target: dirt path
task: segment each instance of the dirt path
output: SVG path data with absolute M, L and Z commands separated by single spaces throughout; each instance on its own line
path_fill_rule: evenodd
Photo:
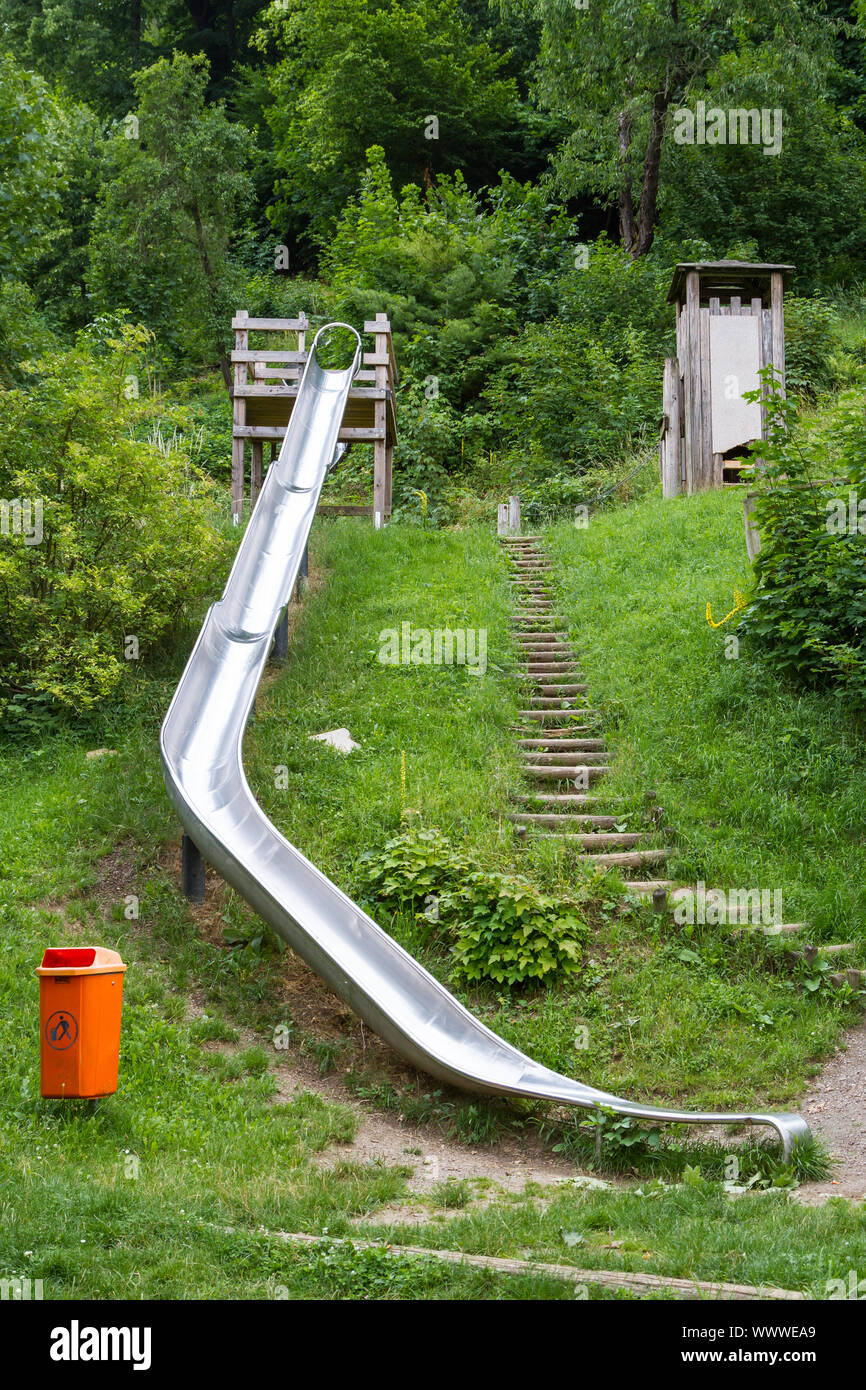
M 548 1188 L 580 1178 L 578 1167 L 541 1149 L 533 1136 L 503 1139 L 491 1146 L 471 1145 L 446 1138 L 432 1126 L 414 1126 L 404 1123 L 398 1115 L 384 1112 L 352 1095 L 337 1076 L 323 1076 L 312 1062 L 289 1055 L 271 1068 L 278 1086 L 278 1099 L 287 1101 L 306 1089 L 350 1107 L 358 1118 L 358 1129 L 352 1143 L 330 1145 L 317 1161 L 326 1168 L 347 1161 L 407 1167 L 414 1170 L 408 1183 L 409 1203 L 385 1209 L 365 1219 L 380 1222 L 430 1221 L 430 1207 L 412 1204 L 412 1197 L 424 1198 L 448 1179 L 475 1182 L 473 1208 L 506 1192 L 521 1193 L 529 1182 Z
M 804 1184 L 798 1191 L 798 1199 L 813 1205 L 833 1195 L 866 1200 L 866 1022 L 846 1033 L 846 1046 L 829 1061 L 802 1102 L 802 1111 L 814 1133 L 824 1140 L 837 1163 L 830 1181 Z

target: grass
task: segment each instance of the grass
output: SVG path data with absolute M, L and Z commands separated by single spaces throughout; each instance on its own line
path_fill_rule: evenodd
M 165 676 L 136 721 L 116 721 L 115 756 L 86 760 L 86 746 L 70 736 L 0 756 L 0 1037 L 7 1063 L 0 1076 L 0 1274 L 43 1278 L 47 1297 L 538 1298 L 574 1296 L 560 1285 L 348 1250 L 291 1251 L 258 1233 L 258 1227 L 346 1235 L 376 1228 L 377 1213 L 406 1199 L 407 1167 L 317 1159 L 353 1136 L 355 1112 L 312 1093 L 282 1098 L 273 1029 L 285 1023 L 290 1047 L 344 1072 L 355 1091 L 477 1144 L 532 1129 L 565 1155 L 591 1160 L 594 1144 L 577 1126 L 537 1107 L 457 1098 L 424 1077 L 411 1078 L 360 1046 L 354 1026 L 337 1038 L 292 1015 L 284 955 L 225 946 L 221 926 L 251 935 L 248 909 L 227 891 L 206 925 L 197 925 L 164 864 L 164 847 L 178 836 L 161 784 L 155 738 Z M 508 598 L 500 554 L 488 532 L 370 531 L 342 521 L 319 531 L 313 562 L 326 576 L 303 613 L 286 668 L 270 683 L 247 741 L 247 764 L 254 787 L 280 828 L 350 892 L 358 880 L 358 856 L 415 816 L 438 826 L 487 867 L 525 868 L 545 885 L 569 882 L 578 872 L 569 859 L 517 845 L 500 817 L 520 776 L 510 723 L 517 705 L 507 629 Z M 576 985 L 510 997 L 489 989 L 461 994 L 493 1027 L 553 1066 L 643 1094 L 728 1103 L 787 1095 L 855 1010 L 824 987 L 812 996 L 757 949 L 697 931 L 687 941 L 636 907 L 623 915 L 616 886 L 604 883 L 594 900 L 592 962 Z M 405 1227 L 403 1241 L 573 1262 L 813 1287 L 864 1262 L 862 1217 L 847 1204 L 806 1212 L 775 1196 L 727 1197 L 709 1180 L 701 1188 L 560 1192 L 548 1203 L 533 1191 L 477 1209 L 476 1189 L 452 1181 L 429 1199 L 433 1228 Z M 557 532 L 551 538 L 594 690 L 612 678 L 623 683 L 600 691 L 619 755 L 621 788 L 636 801 L 651 775 L 685 839 L 706 835 L 706 879 L 713 882 L 727 841 L 704 825 L 699 793 L 684 769 L 669 796 L 663 759 L 656 772 L 628 750 L 673 741 L 709 699 L 709 672 L 686 688 L 695 710 L 685 717 L 664 682 L 652 690 L 629 647 L 635 604 L 659 633 L 674 620 L 686 646 L 708 641 L 700 623 L 650 604 L 651 579 L 620 596 L 623 566 L 602 567 L 603 537 L 629 528 L 613 513 L 582 533 Z M 45 946 L 89 940 L 118 948 L 128 963 L 119 1092 L 96 1107 L 39 1100 L 35 967 Z M 402 623 L 488 629 L 490 668 L 483 679 L 460 669 L 382 666 L 377 659 L 379 633 Z M 723 1177 L 726 1142 L 698 1146 L 675 1132 L 672 1149 L 658 1153 L 645 1139 L 605 1155 L 605 1166 L 674 1176 L 697 1161 L 708 1179 Z M 447 982 L 449 953 L 404 916 L 385 922 Z M 308 741 L 307 734 L 346 725 L 362 748 L 348 758 Z M 748 715 L 770 730 L 789 697 L 762 686 L 763 712 Z M 772 835 L 750 822 L 741 855 L 772 854 Z M 744 1149 L 744 1174 L 776 1171 L 765 1149 Z M 772 1028 L 730 1002 L 746 999 L 775 1018 Z M 651 526 L 638 549 L 643 568 L 653 573 Z M 586 1240 L 564 1248 L 560 1232 L 585 1229 Z M 131 893 L 139 900 L 138 918 L 124 915 Z M 731 682 L 730 668 L 717 663 L 713 679 Z M 606 637 L 592 637 L 591 605 Z M 288 786 L 278 786 L 274 767 L 287 768 Z

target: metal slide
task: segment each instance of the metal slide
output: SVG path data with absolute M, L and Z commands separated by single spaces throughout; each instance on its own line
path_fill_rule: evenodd
M 337 440 L 349 388 L 360 361 L 361 343 L 356 331 L 355 360 L 347 370 L 324 370 L 317 358 L 322 335 L 345 325 L 328 325 L 313 342 L 279 458 L 271 464 L 221 599 L 210 609 L 169 708 L 160 735 L 167 792 L 186 831 L 212 866 L 372 1029 L 413 1065 L 449 1084 L 475 1092 L 540 1098 L 590 1109 L 603 1106 L 638 1119 L 702 1124 L 751 1123 L 771 1126 L 780 1134 L 785 1155 L 810 1132 L 802 1117 L 794 1113 L 691 1113 L 627 1101 L 547 1069 L 496 1036 L 279 833 L 258 806 L 246 781 L 242 761 L 243 734 L 281 612 L 290 598 L 326 474 L 343 450 Z

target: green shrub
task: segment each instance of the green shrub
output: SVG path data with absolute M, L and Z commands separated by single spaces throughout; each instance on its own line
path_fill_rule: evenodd
M 657 421 L 660 405 L 660 364 L 657 345 L 644 330 L 623 324 L 601 337 L 585 325 L 556 319 L 540 324 L 529 324 L 520 337 L 508 343 L 509 362 L 493 375 L 485 396 L 500 421 L 503 447 L 514 455 L 516 468 L 525 474 L 527 456 L 537 459 L 542 476 L 552 470 L 579 473 L 635 444 Z
M 472 983 L 488 979 L 509 987 L 534 981 L 553 980 L 573 972 L 580 964 L 587 931 L 576 904 L 544 894 L 522 877 L 477 871 L 469 874 L 458 889 L 440 899 L 439 914 L 459 922 L 455 935 L 454 959 L 458 975 Z
M 768 403 L 768 439 L 760 448 L 766 467 L 756 470 L 752 480 L 755 491 L 753 515 L 763 542 L 755 563 L 757 586 L 741 630 L 757 642 L 771 667 L 793 681 L 813 686 L 836 685 L 849 691 L 860 704 L 866 701 L 866 534 L 866 515 L 858 509 L 866 478 L 866 419 L 858 396 L 834 412 L 832 438 L 813 438 L 805 454 L 793 432 L 795 413 L 793 406 L 774 392 Z M 847 526 L 852 495 L 855 509 L 855 527 Z
M 0 539 L 0 716 L 10 728 L 18 714 L 41 705 L 64 711 L 86 710 L 115 693 L 125 671 L 136 667 L 128 637 L 137 638 L 138 660 L 144 663 L 186 612 L 218 588 L 232 548 L 227 530 L 215 529 L 210 520 L 218 508 L 213 486 L 179 451 L 166 451 L 136 436 L 146 414 L 137 399 L 127 400 L 148 336 L 144 330 L 126 326 L 102 345 L 82 340 L 74 349 L 48 354 L 32 367 L 32 383 L 3 392 L 0 413 L 0 497 L 30 503 L 34 538 L 37 503 L 41 510 L 42 542 L 31 544 L 19 528 L 6 524 Z
M 786 384 L 789 391 L 812 398 L 838 384 L 834 364 L 839 351 L 841 327 L 840 315 L 832 305 L 821 299 L 787 296 L 785 303 L 785 368 Z
M 481 869 L 466 856 L 456 851 L 438 830 L 418 828 L 390 839 L 381 851 L 366 851 L 361 860 L 364 883 L 381 903 L 396 911 L 409 911 L 449 937 L 457 975 L 470 983 L 491 980 L 508 988 L 534 981 L 551 981 L 574 971 L 580 965 L 586 929 L 577 900 L 545 894 L 522 877 Z

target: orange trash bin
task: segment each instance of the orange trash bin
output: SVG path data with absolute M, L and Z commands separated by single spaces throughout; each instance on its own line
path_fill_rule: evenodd
M 40 980 L 41 1093 L 45 1098 L 69 1097 L 92 1098 L 113 1094 L 117 1090 L 123 981 L 126 966 L 117 952 L 101 947 L 63 947 L 46 949 L 41 965 L 35 970 Z

